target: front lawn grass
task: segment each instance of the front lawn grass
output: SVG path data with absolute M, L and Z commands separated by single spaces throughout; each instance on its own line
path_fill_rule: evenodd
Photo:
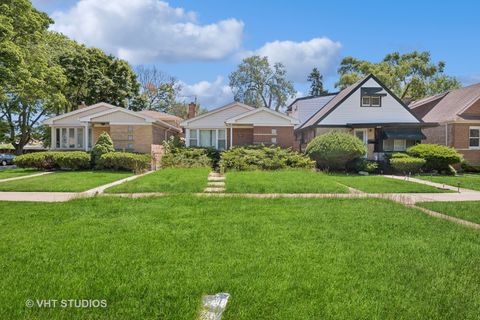
M 308 170 L 278 170 L 276 171 L 234 171 L 226 173 L 226 191 L 234 193 L 347 193 L 349 189 L 337 183 L 329 175 Z
M 137 179 L 106 189 L 106 193 L 135 193 L 158 192 L 185 193 L 203 192 L 207 185 L 207 181 L 210 168 L 165 168 Z
M 475 190 L 480 190 L 480 174 L 463 174 L 465 175 L 453 176 L 416 176 L 416 178 L 438 183 L 449 185 L 454 187 L 458 187 Z
M 454 202 L 429 202 L 417 203 L 417 205 L 431 210 L 455 217 L 476 223 L 480 224 L 480 201 L 456 201 Z
M 125 178 L 132 175 L 132 172 L 96 171 L 74 171 L 70 172 L 61 171 L 37 177 L 5 182 L 0 183 L 0 191 L 41 192 L 81 192 L 118 180 Z
M 39 173 L 41 173 L 37 170 L 28 168 L 28 169 L 19 168 L 17 169 L 8 169 L 0 170 L 0 180 L 5 179 L 17 177 Z
M 405 181 L 378 176 L 340 175 L 332 175 L 335 181 L 364 192 L 369 193 L 434 193 L 451 192 L 451 191 L 440 189 L 430 186 L 420 184 L 415 182 Z
M 232 294 L 223 319 L 463 319 L 478 319 L 480 307 L 480 233 L 450 222 L 428 216 L 414 209 L 384 200 L 374 199 L 271 199 L 213 198 L 178 196 L 135 199 L 104 197 L 76 200 L 64 203 L 28 203 L 0 202 L 0 272 L 0 319 L 197 319 L 202 295 L 223 292 Z M 108 308 L 25 308 L 25 299 L 106 299 Z

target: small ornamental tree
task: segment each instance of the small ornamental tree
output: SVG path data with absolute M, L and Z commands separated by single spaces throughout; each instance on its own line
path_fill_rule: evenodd
M 367 151 L 365 146 L 362 141 L 353 135 L 348 133 L 333 131 L 319 136 L 312 140 L 308 145 L 305 152 L 306 154 L 316 161 L 318 167 L 322 169 L 345 170 L 347 163 L 353 160 L 361 157 L 365 155 Z
M 115 151 L 112 139 L 111 138 L 108 133 L 104 132 L 102 132 L 99 137 L 94 146 L 92 149 L 91 157 L 93 166 L 99 162 L 101 156 L 104 154 Z
M 452 172 L 451 165 L 457 164 L 462 161 L 462 155 L 458 153 L 455 149 L 449 147 L 436 144 L 418 144 L 407 149 L 406 152 L 411 156 L 423 159 L 426 161 L 425 168 L 427 170 L 435 170 L 439 171 Z

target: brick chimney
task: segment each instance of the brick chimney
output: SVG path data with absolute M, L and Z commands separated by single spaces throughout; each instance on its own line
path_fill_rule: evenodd
M 188 110 L 187 119 L 190 119 L 196 117 L 197 107 L 195 103 L 193 102 L 191 102 L 188 107 Z
M 87 106 L 83 100 L 78 106 L 78 109 L 82 109 L 86 107 L 87 107 Z

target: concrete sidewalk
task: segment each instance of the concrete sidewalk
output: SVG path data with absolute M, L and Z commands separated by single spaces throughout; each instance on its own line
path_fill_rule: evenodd
M 30 178 L 41 176 L 53 173 L 54 172 L 43 172 L 39 173 L 30 175 L 27 175 L 15 177 L 3 179 L 0 179 L 0 183 L 5 182 L 18 180 Z

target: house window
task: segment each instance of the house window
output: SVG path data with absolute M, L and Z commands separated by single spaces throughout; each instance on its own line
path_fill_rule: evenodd
M 277 142 L 277 138 L 276 137 L 272 137 L 271 139 L 271 143 L 274 144 L 278 143 Z
M 128 141 L 133 141 L 133 135 L 128 135 Z
M 198 145 L 198 143 L 197 130 L 189 130 L 190 133 L 189 138 L 189 146 L 194 147 Z
M 480 127 L 470 127 L 469 130 L 469 147 L 473 149 L 480 148 Z
M 399 151 L 405 151 L 407 147 L 407 141 L 404 139 L 385 139 L 387 140 L 383 140 L 383 150 L 388 152 Z
M 271 129 L 271 133 L 272 135 L 276 135 L 277 133 L 277 129 Z
M 200 146 L 203 147 L 216 147 L 216 130 L 199 130 L 200 132 Z
M 55 146 L 56 148 L 60 148 L 60 144 L 61 132 L 60 128 L 56 128 L 55 133 L 56 131 L 55 136 Z
M 128 145 L 127 143 L 127 148 L 131 150 L 133 150 L 134 149 L 133 144 L 129 143 Z
M 61 148 L 67 148 L 67 128 L 62 128 L 61 131 Z
M 381 96 L 376 95 L 374 96 L 362 96 L 361 99 L 361 106 L 364 107 L 381 107 Z
M 88 128 L 88 147 L 89 149 L 92 148 L 92 128 Z
M 226 131 L 222 129 L 218 130 L 218 149 L 220 150 L 224 150 L 226 147 Z
M 129 126 L 128 127 L 128 131 L 129 133 L 133 132 L 133 127 Z
M 77 147 L 79 148 L 83 148 L 84 144 L 84 129 L 82 128 L 77 128 Z

